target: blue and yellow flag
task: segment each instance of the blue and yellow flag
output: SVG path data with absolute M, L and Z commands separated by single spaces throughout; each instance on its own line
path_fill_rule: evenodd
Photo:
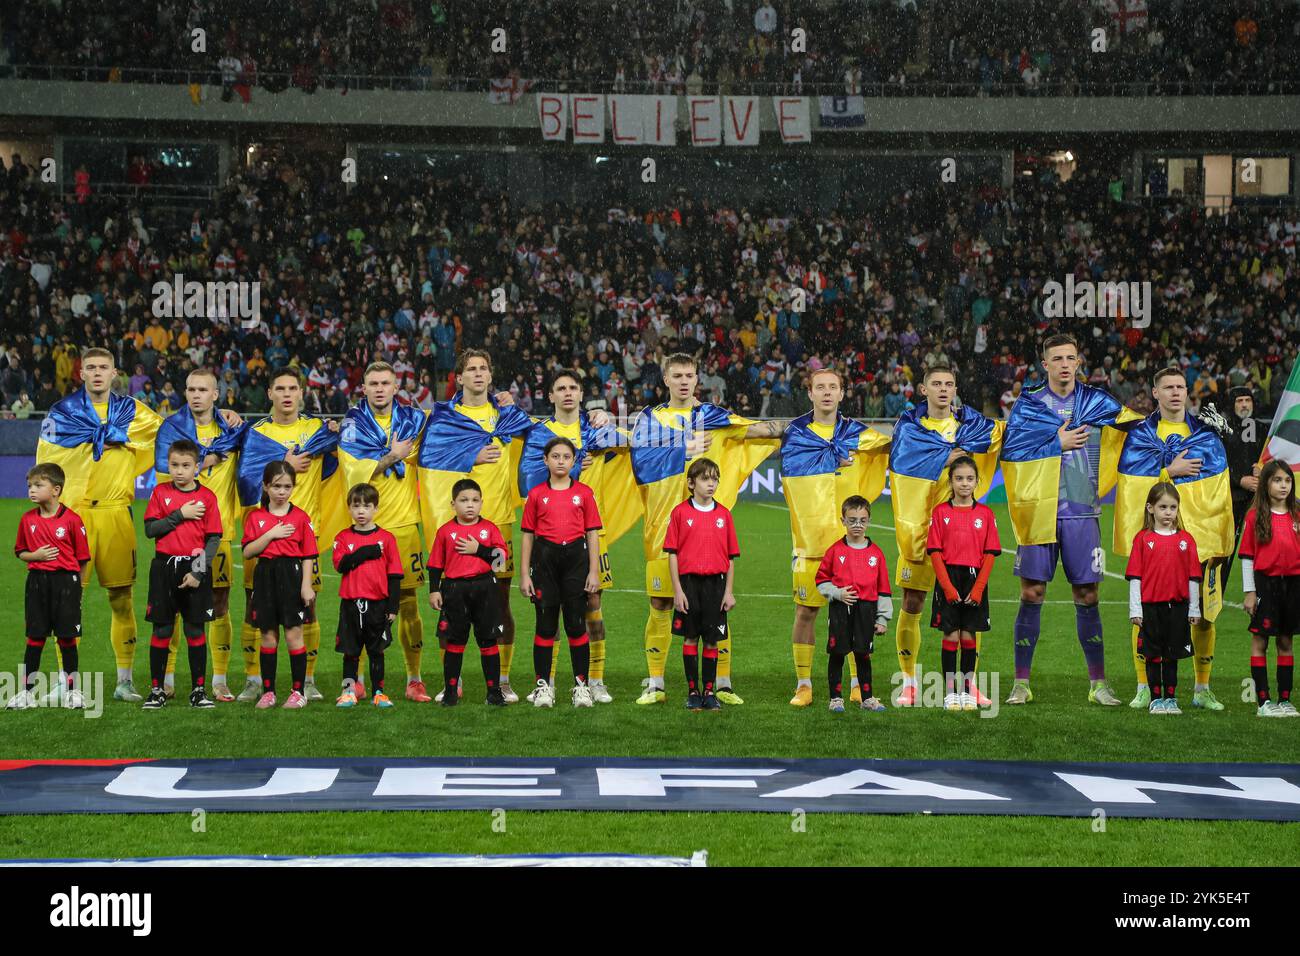
M 1172 435 L 1162 441 L 1157 433 L 1161 414 L 1157 411 L 1142 421 L 1128 433 L 1119 457 L 1116 491 L 1113 548 L 1118 555 L 1128 555 L 1137 532 L 1142 529 L 1147 495 L 1169 464 L 1184 451 L 1188 458 L 1201 459 L 1200 475 L 1171 478 L 1181 498 L 1179 511 L 1184 527 L 1193 536 L 1201 561 L 1230 555 L 1233 549 L 1233 521 L 1228 462 L 1223 445 L 1216 432 L 1190 414 L 1186 419 L 1190 436 Z
M 155 442 L 155 456 L 154 467 L 159 474 L 166 474 L 168 469 L 168 450 L 177 439 L 189 439 L 200 447 L 200 462 L 211 453 L 223 459 L 239 450 L 250 425 L 247 421 L 237 428 L 229 426 L 219 413 L 214 412 L 213 423 L 218 427 L 218 436 L 207 445 L 199 438 L 196 425 L 192 412 L 187 403 L 178 411 L 165 419 L 158 430 Z
M 711 446 L 704 456 L 718 463 L 721 475 L 715 498 L 726 507 L 733 508 L 740 488 L 754 468 L 778 448 L 778 440 L 745 440 L 745 432 L 754 422 L 711 403 L 698 404 L 689 409 L 671 410 L 666 403 L 641 411 L 633 423 L 630 448 L 631 467 L 644 508 L 643 546 L 646 560 L 662 559 L 662 544 L 671 510 L 689 496 L 685 476 L 689 461 L 686 446 L 692 436 L 706 432 L 716 432 Z
M 582 481 L 593 489 L 602 518 L 602 535 L 607 545 L 617 540 L 639 520 L 643 512 L 643 504 L 637 491 L 628 451 L 629 435 L 611 424 L 601 428 L 594 427 L 585 411 L 579 411 L 578 443 L 579 453 L 570 477 Z M 529 490 L 547 479 L 548 471 L 543 456 L 544 445 L 559 433 L 552 428 L 553 417 L 536 422 L 527 434 L 518 464 L 518 488 L 521 499 L 525 499 Z M 584 470 L 582 463 L 586 454 L 593 456 L 592 464 Z
M 504 446 L 502 459 L 490 465 L 481 466 L 477 477 L 484 496 L 483 516 L 499 525 L 513 523 L 517 501 L 515 474 L 524 442 L 515 440 L 533 427 L 532 418 L 515 406 L 499 407 L 490 395 L 487 400 L 495 416 L 495 422 L 490 431 L 456 408 L 463 398 L 458 391 L 451 400 L 435 404 L 428 417 L 418 458 L 422 518 L 426 532 L 431 537 L 441 525 L 452 518 L 451 487 L 461 478 L 474 477 L 476 459 L 480 450 L 495 440 Z M 496 480 L 491 482 L 483 472 L 489 469 Z
M 364 399 L 348 410 L 342 422 L 339 435 L 339 456 L 345 472 L 345 482 L 348 486 L 369 481 L 374 471 L 374 464 L 390 452 L 393 442 L 417 439 L 426 424 L 426 413 L 421 409 L 394 402 L 391 408 L 391 437 L 375 418 L 369 402 Z M 406 476 L 406 462 L 398 461 L 388 467 L 383 475 L 399 478 Z M 363 465 L 370 462 L 369 471 Z
M 224 538 L 231 541 L 242 530 L 237 483 L 237 461 L 230 460 L 240 449 L 251 423 L 245 422 L 236 428 L 228 425 L 219 412 L 213 411 L 212 425 L 216 428 L 216 436 L 207 443 L 198 436 L 198 428 L 191 410 L 187 404 L 163 421 L 155 440 L 155 470 L 159 481 L 168 480 L 168 452 L 175 440 L 186 439 L 195 442 L 200 447 L 200 464 L 210 453 L 219 457 L 218 463 L 199 473 L 198 478 L 218 498 Z
M 56 463 L 66 472 L 62 501 L 75 510 L 92 501 L 129 503 L 133 500 L 135 478 L 154 466 L 154 444 L 162 419 L 154 411 L 132 398 L 110 394 L 106 409 L 106 420 L 101 420 L 84 387 L 54 404 L 43 420 L 36 458 L 37 463 Z
M 1047 407 L 1042 396 L 1044 387 L 1022 393 L 1007 420 L 1001 458 L 1001 465 L 1007 491 L 1009 512 L 1018 543 L 1022 545 L 1055 543 L 1062 447 L 1057 433 L 1063 424 L 1062 418 Z M 1142 417 L 1125 407 L 1105 391 L 1079 382 L 1075 387 L 1075 408 L 1068 422 L 1075 427 L 1086 425 L 1103 428 L 1098 494 L 1104 497 L 1115 483 L 1118 453 L 1128 428 Z
M 274 460 L 283 460 L 286 453 L 305 454 L 312 456 L 322 456 L 322 482 L 332 479 L 337 472 L 338 466 L 336 451 L 338 444 L 338 434 L 322 425 L 303 446 L 287 446 L 257 431 L 255 426 L 261 422 L 248 427 L 240 457 L 238 486 L 241 504 L 247 508 L 259 505 L 262 492 L 262 476 L 267 464 Z M 312 514 L 313 521 L 318 518 Z
M 857 494 L 872 502 L 883 492 L 890 439 L 862 424 L 837 413 L 829 439 L 816 431 L 811 412 L 792 420 L 784 431 L 780 445 L 782 490 L 789 508 L 794 557 L 819 558 L 844 534 L 840 519 L 840 506 L 846 498 Z
M 932 509 L 952 496 L 946 467 L 953 448 L 962 448 L 976 461 L 979 478 L 975 493 L 977 499 L 986 495 L 993 480 L 1006 429 L 1006 422 L 990 420 L 967 404 L 953 411 L 957 426 L 954 441 L 949 442 L 938 432 L 921 423 L 928 414 L 928 405 L 924 402 L 900 416 L 893 430 L 889 463 L 892 505 L 897 543 L 901 558 L 917 564 L 926 560 L 925 546 Z
M 421 516 L 418 491 L 418 477 L 415 463 L 418 459 L 419 442 L 427 417 L 423 410 L 397 403 L 390 406 L 388 431 L 376 418 L 368 401 L 364 398 L 345 415 L 341 425 L 338 455 L 342 479 L 338 484 L 338 493 L 344 496 L 344 509 L 348 489 L 360 483 L 368 483 L 376 488 L 381 498 L 375 521 L 387 530 L 394 530 L 419 524 Z M 379 476 L 374 475 L 376 463 L 391 451 L 393 441 L 416 441 L 405 460 L 393 463 Z

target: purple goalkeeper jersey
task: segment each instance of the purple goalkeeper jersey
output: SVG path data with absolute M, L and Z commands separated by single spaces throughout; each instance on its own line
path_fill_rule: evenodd
M 1098 492 L 1098 481 L 1101 446 L 1101 430 L 1093 426 L 1090 430 L 1087 444 L 1082 448 L 1062 453 L 1058 499 L 1058 519 L 1100 518 L 1100 500 Z M 1074 416 L 1076 394 L 1074 390 L 1065 398 L 1058 397 L 1048 386 L 1040 394 L 1047 407 L 1061 417 L 1063 423 Z

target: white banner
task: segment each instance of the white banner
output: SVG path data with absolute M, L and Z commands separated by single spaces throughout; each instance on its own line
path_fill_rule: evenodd
M 605 144 L 607 122 L 611 144 L 627 146 L 648 145 L 670 147 L 677 146 L 678 97 L 671 95 L 595 94 L 537 94 L 538 121 L 544 141 L 565 141 L 572 128 L 572 143 Z M 760 98 L 755 96 L 720 97 L 694 96 L 686 97 L 691 146 L 758 146 L 760 141 Z M 810 99 L 798 97 L 770 97 L 778 131 L 784 144 L 811 143 L 812 137 Z
M 725 97 L 723 107 L 724 142 L 729 146 L 757 146 L 759 142 L 759 97 Z
M 568 96 L 563 94 L 541 93 L 537 95 L 538 120 L 543 141 L 566 141 L 568 126 Z
M 788 145 L 794 143 L 812 143 L 809 102 L 807 97 L 774 97 L 772 101 L 776 117 L 777 126 L 783 142 Z
M 615 145 L 641 145 L 676 146 L 677 97 L 669 95 L 644 95 L 612 94 L 607 97 L 608 102 L 611 139 Z
M 720 97 L 687 96 L 688 112 L 688 124 L 690 132 L 691 145 L 697 147 L 719 146 L 722 142 L 722 102 Z
M 605 142 L 605 117 L 604 96 L 597 94 L 570 94 L 570 114 L 572 118 L 573 140 L 574 144 L 601 144 Z

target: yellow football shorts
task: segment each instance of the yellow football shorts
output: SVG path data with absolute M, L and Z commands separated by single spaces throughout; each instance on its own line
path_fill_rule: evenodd
M 646 591 L 648 597 L 674 598 L 668 556 L 658 558 L 646 561 Z
M 795 603 L 804 607 L 819 608 L 827 603 L 825 598 L 817 591 L 815 579 L 822 557 L 806 557 L 794 556 L 792 560 L 792 595 Z
M 217 589 L 228 589 L 232 587 L 233 577 L 232 546 L 229 540 L 223 539 L 213 560 L 212 573 L 212 588 Z
M 414 524 L 391 530 L 396 540 L 403 569 L 403 577 L 401 587 L 405 589 L 413 589 L 423 586 L 426 580 L 423 549 L 419 525 Z
M 599 569 L 600 579 L 599 590 L 603 591 L 612 587 L 614 582 L 612 572 L 605 535 L 601 534 L 599 539 L 600 543 L 599 562 Z
M 932 591 L 935 585 L 935 576 L 932 564 L 927 560 L 918 563 L 906 560 L 900 556 L 898 560 L 894 583 L 899 587 L 927 592 Z
M 86 528 L 90 561 L 83 580 L 88 583 L 93 572 L 103 588 L 132 586 L 136 579 L 136 532 L 130 504 L 122 502 L 100 507 L 85 507 L 79 513 Z

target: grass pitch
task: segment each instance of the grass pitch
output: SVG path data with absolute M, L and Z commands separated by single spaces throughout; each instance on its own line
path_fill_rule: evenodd
M 524 703 L 501 711 L 480 706 L 481 678 L 474 649 L 466 655 L 467 705 L 451 711 L 401 700 L 403 657 L 396 645 L 388 654 L 389 685 L 397 707 L 384 713 L 365 705 L 344 713 L 323 702 L 299 712 L 258 712 L 238 703 L 199 713 L 177 705 L 154 715 L 110 700 L 100 720 L 52 709 L 0 714 L 0 756 L 8 758 L 366 756 L 666 756 L 1131 761 L 1287 761 L 1296 755 L 1295 728 L 1286 721 L 1258 721 L 1242 687 L 1250 674 L 1244 612 L 1226 607 L 1220 622 L 1213 684 L 1227 710 L 1156 721 L 1139 711 L 1090 705 L 1068 583 L 1061 577 L 1049 587 L 1034 669 L 1034 703 L 986 719 L 926 709 L 832 715 L 825 710 L 824 614 L 819 620 L 813 707 L 798 712 L 787 704 L 793 689 L 788 515 L 779 504 L 745 502 L 735 510 L 742 554 L 737 567 L 733 682 L 747 703 L 712 716 L 684 711 L 679 653 L 669 655 L 667 705 L 635 706 L 644 669 L 641 634 L 647 610 L 637 529 L 610 549 L 616 587 L 604 599 L 609 651 L 606 678 L 616 703 L 580 713 L 567 708 L 563 692 L 554 711 L 538 713 Z M 39 857 L 368 852 L 613 852 L 685 855 L 706 847 L 714 865 L 813 864 L 950 865 L 957 861 L 1017 865 L 1143 865 L 1156 845 L 1166 865 L 1262 865 L 1282 863 L 1274 850 L 1300 836 L 1300 825 L 1111 819 L 1100 834 L 1089 819 L 810 814 L 802 833 L 782 814 L 511 812 L 501 834 L 487 812 L 388 813 L 213 814 L 196 834 L 190 814 L 0 817 L 0 857 Z M 998 675 L 1003 698 L 1013 679 L 1012 627 L 1019 595 L 1009 548 L 996 566 L 990 588 L 993 626 L 983 643 L 980 671 Z M 1126 588 L 1114 555 L 1101 594 L 1109 679 L 1126 702 L 1133 690 Z M 92 584 L 83 611 L 82 669 L 103 671 L 111 694 L 113 669 L 106 597 Z M 25 568 L 15 558 L 0 564 L 0 590 L 13 596 L 0 669 L 16 671 L 22 650 L 19 602 Z M 328 696 L 338 687 L 342 663 L 329 638 L 337 615 L 337 576 L 327 575 L 320 606 L 325 635 L 316 680 Z M 531 608 L 515 592 L 514 609 L 521 643 L 511 672 L 521 691 L 531 685 Z M 896 669 L 892 631 L 877 643 L 874 684 L 883 699 Z M 874 508 L 872 535 L 893 563 L 895 552 L 888 498 Z M 425 602 L 425 677 L 432 688 L 442 681 L 430 612 Z M 938 668 L 938 634 L 924 627 L 921 666 Z M 27 501 L 0 501 L 0 528 L 13 528 Z M 146 577 L 142 573 L 134 594 L 143 638 Z M 152 544 L 136 529 L 141 568 L 153 556 Z M 147 654 L 141 649 L 136 664 L 137 688 L 147 685 Z M 1190 700 L 1191 664 L 1184 662 L 1180 695 Z M 229 679 L 237 690 L 243 665 L 235 653 Z M 237 636 L 244 603 L 237 591 L 232 607 Z M 1004 506 L 997 507 L 1005 541 L 1013 541 Z M 1239 575 L 1234 574 L 1227 600 L 1240 601 Z M 562 652 L 558 685 L 567 684 L 567 655 Z M 177 687 L 189 688 L 185 662 L 181 660 Z M 281 662 L 280 685 L 288 686 L 287 662 Z

